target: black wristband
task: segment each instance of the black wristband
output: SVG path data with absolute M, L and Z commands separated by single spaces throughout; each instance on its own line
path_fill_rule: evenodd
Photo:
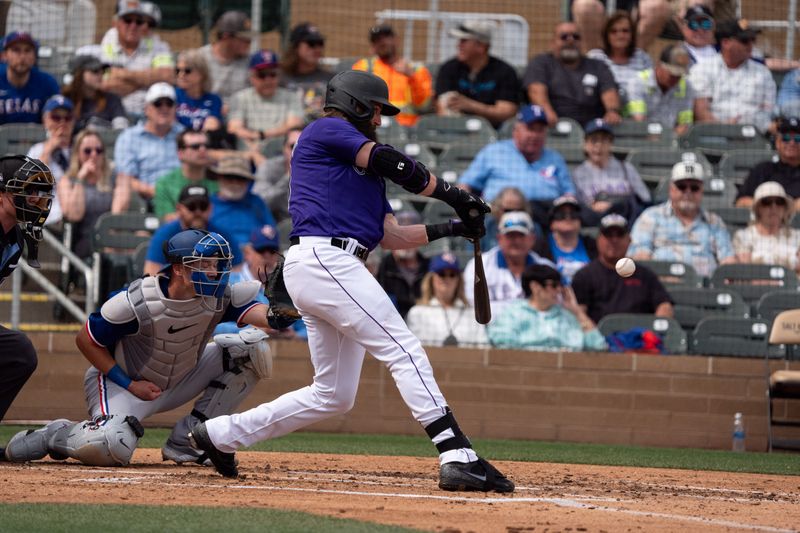
M 448 222 L 448 223 L 435 224 L 427 225 L 425 227 L 428 240 L 429 243 L 441 238 L 448 237 L 453 235 L 453 231 L 452 224 Z

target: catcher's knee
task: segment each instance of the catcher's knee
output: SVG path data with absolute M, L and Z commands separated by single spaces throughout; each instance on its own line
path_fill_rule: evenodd
M 97 466 L 123 466 L 128 464 L 144 432 L 142 425 L 135 416 L 111 415 L 71 426 L 67 431 L 61 431 L 55 436 L 51 445 L 52 450 L 67 456 L 77 459 L 86 465 Z
M 268 336 L 262 331 L 256 328 L 245 328 L 237 333 L 221 334 L 214 336 L 214 342 L 222 349 L 226 371 L 236 367 L 243 367 L 252 370 L 259 379 L 271 378 L 272 370 L 272 357 L 271 350 L 267 342 Z

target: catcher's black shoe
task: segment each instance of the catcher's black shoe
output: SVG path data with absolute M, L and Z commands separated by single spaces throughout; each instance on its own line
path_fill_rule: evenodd
M 239 476 L 234 453 L 225 453 L 220 451 L 215 447 L 210 439 L 205 424 L 201 422 L 194 426 L 189 434 L 190 443 L 193 447 L 203 451 L 211 461 L 218 473 L 225 477 L 232 478 L 236 478 Z
M 478 457 L 477 461 L 466 463 L 453 462 L 442 464 L 440 468 L 439 489 L 453 491 L 494 491 L 500 493 L 508 493 L 513 492 L 515 488 L 514 484 L 487 461 Z

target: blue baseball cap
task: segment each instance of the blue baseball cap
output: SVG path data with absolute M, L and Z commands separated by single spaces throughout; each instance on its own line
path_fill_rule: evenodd
M 53 95 L 46 101 L 43 107 L 43 112 L 46 113 L 50 112 L 56 109 L 64 109 L 70 112 L 74 110 L 73 102 L 69 98 L 62 95 Z
M 434 257 L 430 262 L 429 267 L 429 271 L 439 274 L 444 271 L 449 270 L 460 272 L 460 268 L 458 259 L 454 254 L 447 252 Z
M 250 237 L 250 245 L 258 252 L 262 252 L 266 250 L 279 250 L 279 235 L 276 227 L 269 225 L 265 225 L 252 231 Z
M 585 135 L 589 135 L 593 133 L 600 132 L 604 132 L 609 134 L 613 136 L 614 134 L 613 129 L 609 123 L 604 120 L 600 118 L 596 118 L 591 121 L 584 126 Z
M 29 32 L 14 31 L 9 33 L 3 38 L 2 45 L 2 49 L 5 50 L 12 44 L 19 42 L 24 42 L 29 44 L 34 47 L 34 49 L 38 51 L 39 45 L 38 41 L 35 40 Z
M 279 64 L 279 59 L 277 54 L 271 50 L 267 49 L 263 49 L 250 56 L 249 69 L 253 70 L 257 70 L 269 68 L 278 68 Z
M 548 123 L 547 117 L 542 107 L 535 105 L 526 105 L 521 108 L 517 115 L 517 119 L 522 122 L 529 125 L 538 122 L 546 124 Z

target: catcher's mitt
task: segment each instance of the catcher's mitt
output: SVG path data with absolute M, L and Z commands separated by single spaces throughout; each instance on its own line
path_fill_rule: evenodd
M 269 301 L 269 306 L 267 314 L 268 323 L 271 328 L 278 330 L 288 328 L 297 320 L 302 317 L 296 308 L 286 288 L 283 277 L 283 271 L 284 259 L 281 255 L 274 270 L 268 274 L 262 271 L 259 272 L 259 276 L 264 284 L 264 295 Z

